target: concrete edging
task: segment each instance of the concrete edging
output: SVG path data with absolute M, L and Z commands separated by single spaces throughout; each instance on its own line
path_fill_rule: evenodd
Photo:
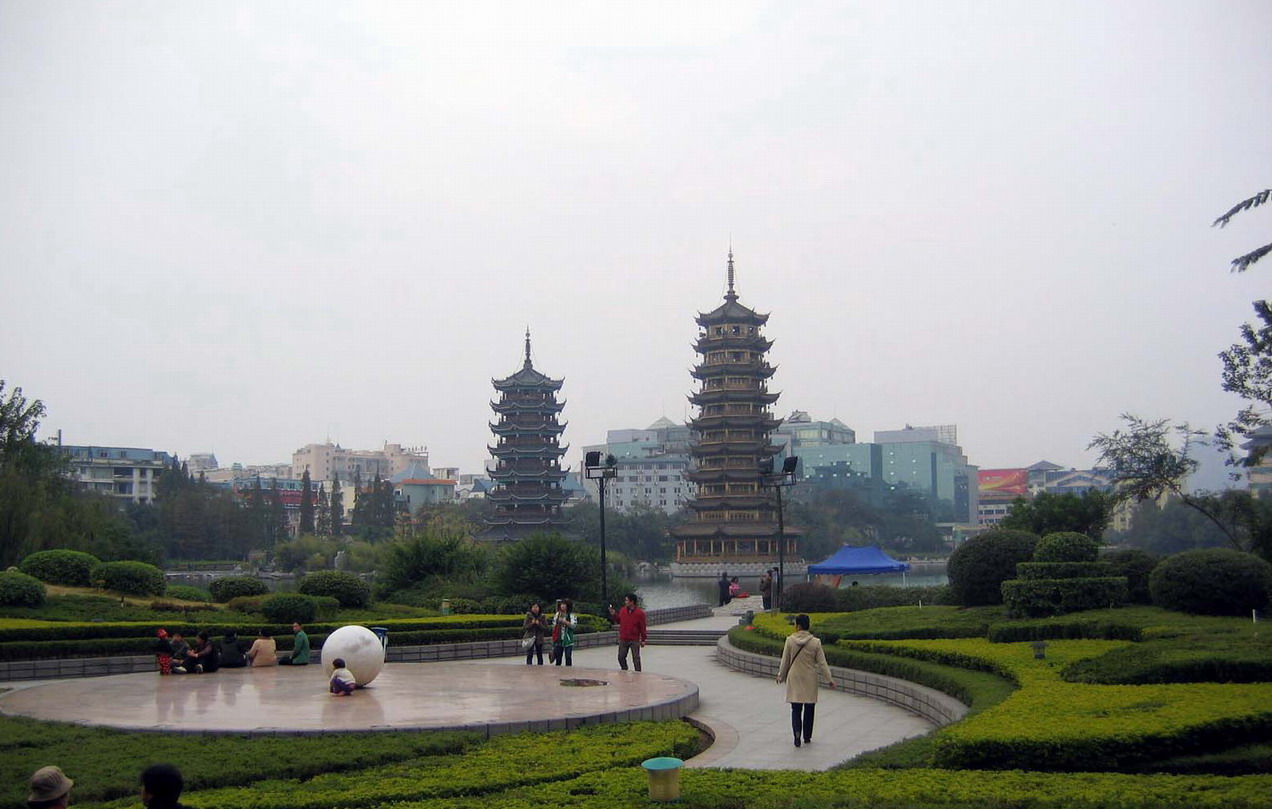
M 923 717 L 939 727 L 958 721 L 967 714 L 969 707 L 954 697 L 926 686 L 897 678 L 851 669 L 831 666 L 836 687 L 850 693 L 890 703 Z M 781 659 L 742 650 L 732 645 L 726 635 L 717 642 L 717 659 L 724 665 L 735 670 L 758 676 L 776 678 Z

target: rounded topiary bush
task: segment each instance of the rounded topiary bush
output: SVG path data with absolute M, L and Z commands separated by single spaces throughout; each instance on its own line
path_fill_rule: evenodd
M 1033 555 L 1033 561 L 1051 563 L 1076 562 L 1092 562 L 1097 560 L 1099 545 L 1095 540 L 1084 534 L 1076 532 L 1054 532 L 1046 535 L 1038 542 Z
M 1155 568 L 1149 578 L 1149 590 L 1154 604 L 1165 609 L 1197 614 L 1247 616 L 1251 611 L 1266 608 L 1272 588 L 1272 565 L 1257 556 L 1228 549 L 1213 548 L 1185 552 L 1165 558 Z
M 43 604 L 45 598 L 46 588 L 40 580 L 17 570 L 0 571 L 0 606 L 31 607 L 37 607 Z
M 89 587 L 92 583 L 92 572 L 97 565 L 101 564 L 100 560 L 88 553 L 64 549 L 56 549 L 36 552 L 29 555 L 20 562 L 21 571 L 43 582 L 63 585 Z
M 316 605 L 313 599 L 305 595 L 290 594 L 275 594 L 266 598 L 261 602 L 260 609 L 266 619 L 274 623 L 311 622 L 316 614 Z
M 1100 561 L 1110 564 L 1112 568 L 1112 575 L 1127 577 L 1127 601 L 1134 604 L 1151 604 L 1152 600 L 1149 589 L 1149 577 L 1158 563 L 1158 558 L 1142 550 L 1136 549 L 1124 549 L 1106 552 L 1100 556 Z
M 1031 560 L 1039 538 L 1030 532 L 1005 529 L 995 529 L 964 541 L 951 555 L 947 567 L 950 595 L 956 604 L 964 606 L 992 605 L 1002 603 L 1001 582 L 1015 577 L 1017 563 Z
M 318 571 L 305 575 L 298 587 L 300 593 L 312 596 L 329 596 L 337 599 L 341 607 L 350 608 L 363 608 L 369 605 L 371 596 L 370 586 L 355 574 L 341 571 Z
M 259 579 L 249 576 L 228 576 L 215 579 L 211 581 L 208 588 L 214 601 L 218 603 L 226 603 L 235 598 L 241 597 L 262 596 L 268 594 L 269 590 L 266 584 Z
M 825 585 L 814 583 L 798 583 L 786 588 L 782 594 L 782 602 L 778 609 L 788 612 L 804 613 L 821 612 L 835 612 L 838 607 L 835 589 Z
M 172 584 L 167 586 L 164 595 L 169 598 L 203 603 L 210 602 L 212 598 L 209 592 L 200 588 L 188 585 Z
M 166 582 L 162 571 L 155 566 L 135 561 L 102 562 L 93 570 L 92 577 L 94 584 L 105 589 L 131 595 L 144 596 L 152 596 L 163 595 L 166 587 Z

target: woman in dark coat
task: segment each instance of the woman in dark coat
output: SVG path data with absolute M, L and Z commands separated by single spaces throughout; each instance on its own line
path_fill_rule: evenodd
M 235 631 L 229 630 L 226 634 L 221 644 L 220 667 L 227 668 L 239 668 L 246 667 L 247 661 Z
M 543 665 L 543 653 L 544 637 L 550 631 L 547 617 L 543 612 L 540 603 L 533 603 L 527 613 L 523 622 L 523 638 L 531 638 L 532 642 L 526 649 L 526 665 L 532 665 L 532 656 L 537 655 L 538 665 Z

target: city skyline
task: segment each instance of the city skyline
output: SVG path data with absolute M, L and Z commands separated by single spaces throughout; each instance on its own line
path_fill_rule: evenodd
M 1268 286 L 1264 268 L 1231 276 L 1228 261 L 1265 241 L 1271 219 L 1261 208 L 1215 230 L 1212 219 L 1269 183 L 1272 155 L 1261 133 L 1272 96 L 1261 35 L 1272 23 L 1267 3 L 809 3 L 648 4 L 626 10 L 568 3 L 537 10 L 476 2 L 453 8 L 377 1 L 355 7 L 285 3 L 193 7 L 154 2 L 81 4 L 15 1 L 0 5 L 0 147 L 8 159 L 0 194 L 0 378 L 49 406 L 40 434 L 74 444 L 140 446 L 251 464 L 283 463 L 297 447 L 324 439 L 366 450 L 391 442 L 428 445 L 432 464 L 479 471 L 489 456 L 490 382 L 517 368 L 527 325 L 536 369 L 564 381 L 567 460 L 612 430 L 689 417 L 695 315 L 719 305 L 732 246 L 740 301 L 768 315 L 780 417 L 796 409 L 845 422 L 862 436 L 908 424 L 955 424 L 970 461 L 986 469 L 1046 461 L 1089 467 L 1091 437 L 1117 428 L 1121 411 L 1212 427 L 1231 418 L 1241 403 L 1221 391 L 1219 358 Z

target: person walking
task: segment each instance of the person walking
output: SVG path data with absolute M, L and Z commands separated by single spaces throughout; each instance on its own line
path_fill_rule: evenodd
M 770 569 L 765 571 L 764 576 L 760 578 L 759 589 L 761 594 L 763 610 L 767 611 L 771 609 L 772 602 L 773 582 L 772 570 Z
M 722 571 L 719 579 L 717 583 L 718 587 L 719 606 L 726 606 L 730 600 L 729 590 L 730 582 L 727 572 Z
M 543 665 L 543 652 L 544 638 L 548 633 L 548 618 L 543 612 L 540 604 L 536 602 L 532 604 L 523 621 L 523 643 L 527 640 L 531 641 L 530 645 L 526 646 L 526 665 L 532 665 L 532 657 L 537 656 L 537 665 Z
M 624 598 L 624 606 L 617 612 L 609 605 L 611 619 L 619 623 L 618 642 L 618 662 L 622 670 L 628 670 L 627 657 L 630 649 L 634 669 L 637 673 L 641 671 L 641 648 L 645 646 L 648 638 L 646 612 L 637 606 L 637 597 L 635 593 L 627 593 Z
M 557 602 L 557 610 L 554 616 L 552 635 L 553 641 L 553 661 L 556 665 L 561 666 L 563 659 L 566 666 L 572 666 L 572 652 L 574 644 L 574 630 L 577 625 L 577 618 L 572 612 L 572 602 L 568 599 L 563 599 Z
M 278 660 L 279 665 L 289 665 L 293 666 L 306 665 L 310 662 L 311 651 L 308 637 L 299 621 L 294 621 L 292 626 L 295 636 L 292 655 L 288 658 L 282 658 Z
M 820 639 L 811 634 L 809 615 L 801 614 L 795 618 L 796 631 L 786 639 L 778 675 L 777 683 L 787 683 L 786 700 L 791 706 L 791 720 L 795 747 L 800 747 L 802 743 L 811 743 L 818 690 L 818 676 L 823 675 L 829 683 L 829 688 L 835 688 L 832 673 L 826 659 Z

